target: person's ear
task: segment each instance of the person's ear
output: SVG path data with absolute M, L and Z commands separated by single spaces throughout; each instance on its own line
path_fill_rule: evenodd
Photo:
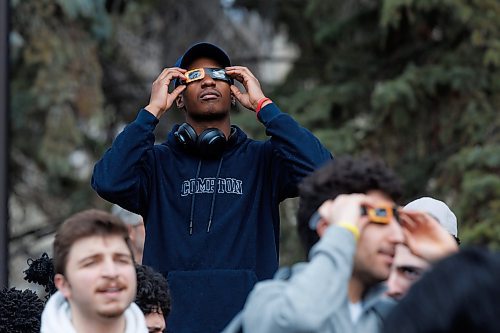
M 236 100 L 235 96 L 231 93 L 231 103 L 232 107 L 235 107 L 236 105 Z
M 62 293 L 65 298 L 70 299 L 71 295 L 71 291 L 69 283 L 66 279 L 62 274 L 56 274 L 54 277 L 54 283 L 57 289 Z
M 316 229 L 316 231 L 319 237 L 321 238 L 324 234 L 329 226 L 329 224 L 325 219 L 321 218 L 318 223 Z
M 181 93 L 176 99 L 176 105 L 178 109 L 183 109 L 185 105 L 184 103 L 183 96 Z

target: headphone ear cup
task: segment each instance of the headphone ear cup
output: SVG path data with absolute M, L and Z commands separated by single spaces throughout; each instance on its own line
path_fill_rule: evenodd
M 175 137 L 178 142 L 183 146 L 191 148 L 196 148 L 197 144 L 198 137 L 195 130 L 187 123 L 182 123 L 174 134 Z
M 216 128 L 210 128 L 203 131 L 199 136 L 197 142 L 197 147 L 200 154 L 205 157 L 216 157 L 222 155 L 226 145 L 227 140 L 223 132 Z

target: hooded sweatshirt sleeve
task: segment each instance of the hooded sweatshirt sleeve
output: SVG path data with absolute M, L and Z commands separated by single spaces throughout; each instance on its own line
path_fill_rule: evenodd
M 294 273 L 289 280 L 269 280 L 258 283 L 250 294 L 242 312 L 243 327 L 245 332 L 273 333 L 288 332 L 323 332 L 334 314 L 339 312 L 341 308 L 347 307 L 347 296 L 348 284 L 351 274 L 355 249 L 355 241 L 352 233 L 341 227 L 331 226 L 317 244 L 310 251 L 310 260 L 303 270 Z
M 148 163 L 153 157 L 154 136 L 153 132 L 159 120 L 153 115 L 143 108 L 138 114 L 136 119 L 131 123 L 117 136 L 112 145 L 95 165 L 92 177 L 91 184 L 94 189 L 100 196 L 109 201 L 117 204 L 133 212 L 143 215 L 145 212 L 141 211 L 140 207 L 147 207 L 149 200 L 148 195 L 153 171 L 151 167 L 155 163 Z
M 311 132 L 305 128 L 301 127 L 294 119 L 287 114 L 282 112 L 274 103 L 270 103 L 263 108 L 258 114 L 258 119 L 263 123 L 266 128 L 266 134 L 272 138 L 269 140 L 276 162 L 273 169 L 274 176 L 279 178 L 281 184 L 279 190 L 279 194 L 280 200 L 297 195 L 297 184 L 306 176 L 332 158 L 331 154 Z

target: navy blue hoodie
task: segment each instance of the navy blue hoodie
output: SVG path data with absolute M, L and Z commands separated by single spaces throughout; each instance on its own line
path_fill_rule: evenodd
M 94 168 L 92 187 L 105 199 L 143 216 L 146 222 L 146 237 L 143 264 L 149 265 L 167 277 L 172 295 L 172 311 L 168 319 L 168 332 L 219 332 L 242 307 L 249 292 L 257 281 L 271 278 L 278 267 L 279 241 L 279 204 L 283 199 L 297 196 L 297 185 L 301 179 L 330 159 L 331 155 L 309 131 L 299 126 L 294 120 L 271 103 L 259 112 L 258 118 L 265 126 L 269 141 L 256 141 L 248 138 L 244 132 L 235 126 L 227 147 L 219 159 L 202 159 L 179 144 L 173 134 L 178 126 L 171 131 L 166 142 L 155 146 L 153 131 L 158 122 L 157 118 L 144 109 L 140 111 L 135 121 L 128 125 Z

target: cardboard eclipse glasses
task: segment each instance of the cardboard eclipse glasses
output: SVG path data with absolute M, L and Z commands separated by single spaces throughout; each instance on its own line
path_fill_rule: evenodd
M 361 211 L 362 215 L 366 215 L 369 217 L 369 221 L 375 223 L 387 224 L 391 222 L 394 217 L 399 222 L 399 217 L 397 211 L 397 206 L 391 205 L 380 206 L 375 208 L 371 208 L 361 207 Z
M 196 81 L 201 80 L 207 75 L 213 79 L 228 82 L 229 84 L 233 84 L 233 79 L 226 73 L 225 69 L 221 68 L 198 68 L 186 72 L 185 75 L 186 79 L 182 81 L 183 84 L 187 84 Z
M 368 217 L 370 222 L 375 223 L 383 224 L 387 224 L 391 222 L 394 217 L 399 222 L 399 217 L 397 211 L 397 206 L 389 205 L 384 205 L 374 208 L 361 207 L 361 214 Z M 318 212 L 315 212 L 311 218 L 309 222 L 309 228 L 312 230 L 316 230 L 317 225 L 320 221 L 321 217 Z

